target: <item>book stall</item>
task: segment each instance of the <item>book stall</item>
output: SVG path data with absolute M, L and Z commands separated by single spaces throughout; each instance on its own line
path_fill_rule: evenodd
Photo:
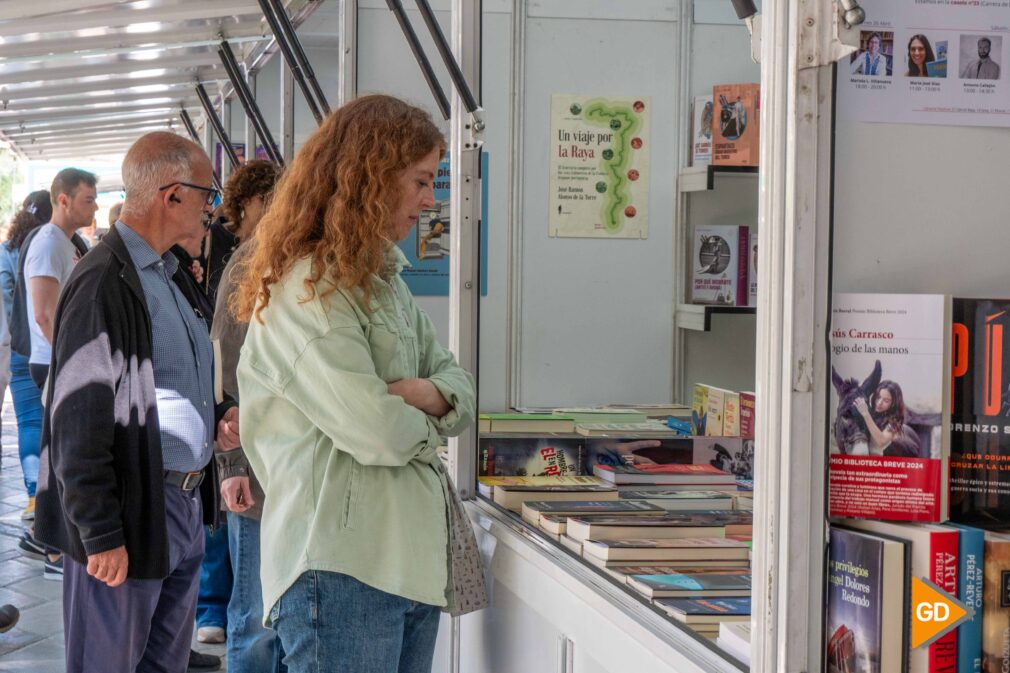
M 436 669 L 459 671 L 803 671 L 917 673 L 1006 670 L 1010 561 L 1004 458 L 1007 383 L 1002 375 L 1006 314 L 999 243 L 1008 193 L 1002 183 L 1010 93 L 998 68 L 1010 48 L 998 10 L 960 3 L 815 2 L 765 2 L 752 38 L 728 2 L 634 3 L 489 1 L 436 6 L 473 89 L 480 92 L 480 136 L 457 94 L 439 207 L 422 217 L 416 240 L 406 242 L 422 302 L 464 363 L 478 373 L 480 417 L 473 434 L 451 440 L 448 461 L 475 527 L 492 590 L 489 610 L 445 623 Z M 411 58 L 382 2 L 358 2 L 357 90 L 386 90 L 424 101 L 429 94 L 422 80 L 377 69 L 379 61 Z M 912 623 L 920 584 L 964 608 L 939 637 L 923 639 Z

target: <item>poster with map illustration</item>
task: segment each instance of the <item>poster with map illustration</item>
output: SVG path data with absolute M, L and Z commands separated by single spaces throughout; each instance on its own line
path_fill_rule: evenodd
M 557 94 L 552 96 L 550 153 L 549 235 L 555 237 L 630 238 L 643 239 L 648 237 L 648 205 L 650 170 L 649 154 L 651 141 L 649 123 L 651 101 L 648 97 L 630 98 L 612 98 L 584 95 Z

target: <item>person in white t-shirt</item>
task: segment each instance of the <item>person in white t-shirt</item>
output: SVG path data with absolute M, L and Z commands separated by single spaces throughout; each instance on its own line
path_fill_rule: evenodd
M 68 279 L 79 256 L 77 248 L 71 240 L 77 229 L 90 225 L 98 208 L 96 201 L 96 176 L 80 169 L 68 168 L 60 171 L 55 177 L 50 190 L 53 207 L 52 221 L 42 226 L 25 252 L 24 277 L 27 282 L 26 305 L 31 341 L 29 367 L 32 378 L 41 390 L 48 374 L 50 362 L 54 320 L 60 292 Z

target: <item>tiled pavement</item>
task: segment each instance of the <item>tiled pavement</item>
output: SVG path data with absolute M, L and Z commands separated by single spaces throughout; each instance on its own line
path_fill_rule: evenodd
M 0 604 L 13 603 L 21 612 L 21 617 L 15 629 L 0 635 L 0 670 L 15 673 L 64 673 L 62 606 L 61 602 L 62 582 L 44 580 L 42 576 L 42 562 L 22 555 L 16 544 L 25 526 L 19 517 L 27 500 L 18 456 L 16 424 L 9 389 L 2 408 L 2 462 L 0 466 Z M 200 644 L 197 649 L 224 657 L 224 646 L 211 646 Z M 222 671 L 226 668 L 222 660 Z

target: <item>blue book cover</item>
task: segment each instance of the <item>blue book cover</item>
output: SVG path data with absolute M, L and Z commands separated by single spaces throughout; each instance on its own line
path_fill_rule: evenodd
M 975 613 L 973 618 L 962 623 L 957 630 L 957 652 L 958 660 L 957 673 L 982 673 L 982 646 L 984 543 L 984 530 L 964 525 L 951 523 L 959 530 L 960 549 L 958 575 L 959 579 L 958 598 L 968 607 L 974 609 Z

